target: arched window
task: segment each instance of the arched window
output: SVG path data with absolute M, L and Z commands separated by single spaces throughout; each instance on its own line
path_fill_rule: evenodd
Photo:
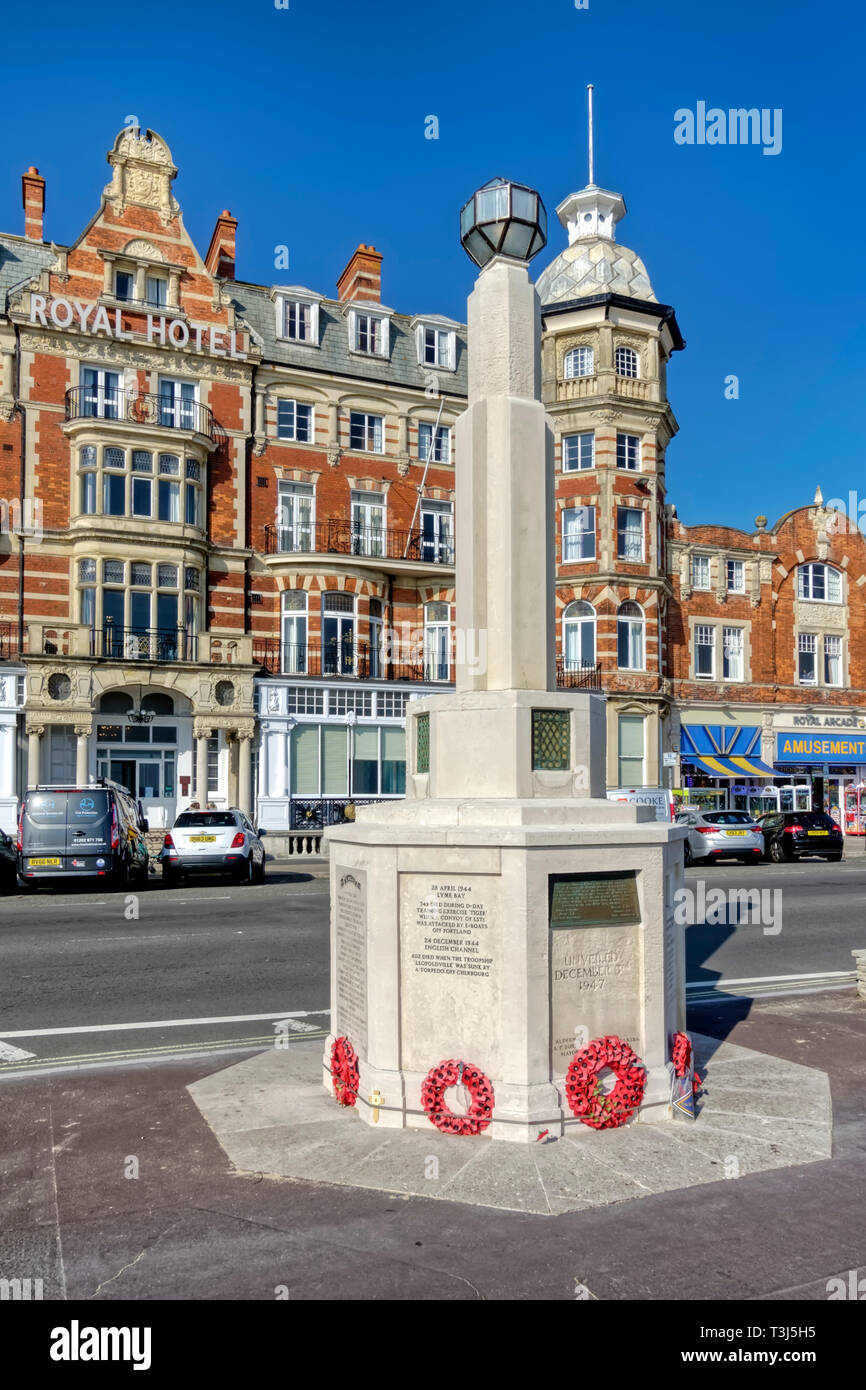
M 143 697 L 141 701 L 141 709 L 151 711 L 154 715 L 165 716 L 170 716 L 174 714 L 174 703 L 172 697 L 166 693 L 152 692 Z
M 636 602 L 629 600 L 620 604 L 617 614 L 617 662 L 620 669 L 645 670 L 645 641 L 644 637 L 645 621 L 643 610 Z
M 637 352 L 632 348 L 625 346 L 617 346 L 615 350 L 615 371 L 618 376 L 632 378 L 637 378 L 639 374 L 639 360 Z
M 828 565 L 819 563 L 807 563 L 798 568 L 798 598 L 833 603 L 842 603 L 842 577 L 840 572 Z
M 357 675 L 355 595 L 345 591 L 327 591 L 322 598 L 322 637 L 323 645 L 321 674 L 334 675 Z
M 128 694 L 121 691 L 110 691 L 103 695 L 100 700 L 99 709 L 101 713 L 126 714 L 134 708 L 134 699 Z
M 594 374 L 594 351 L 592 347 L 584 346 L 572 349 L 564 355 L 564 375 L 566 379 L 590 376 Z
M 450 679 L 450 657 L 451 649 L 450 626 L 450 606 L 447 602 L 433 601 L 424 605 L 424 669 L 425 679 L 429 681 L 446 681 Z
M 282 609 L 281 635 L 282 639 L 281 669 L 284 673 L 301 674 L 308 672 L 307 627 L 307 594 L 305 590 L 290 590 L 283 592 L 281 601 Z
M 563 613 L 563 644 L 564 666 L 566 673 L 596 666 L 596 615 L 593 606 L 585 600 L 577 600 L 567 605 Z

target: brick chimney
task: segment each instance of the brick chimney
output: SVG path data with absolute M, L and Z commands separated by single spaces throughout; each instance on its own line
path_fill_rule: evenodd
M 236 237 L 237 221 L 228 210 L 224 210 L 218 217 L 205 260 L 206 267 L 213 275 L 227 279 L 235 279 Z
M 372 246 L 367 246 L 362 243 L 357 248 L 337 282 L 338 296 L 342 302 L 357 300 L 381 303 L 381 267 L 383 256 Z
M 25 238 L 39 242 L 43 241 L 43 223 L 45 203 L 45 180 L 39 174 L 38 169 L 32 165 L 22 176 L 22 200 L 25 213 Z

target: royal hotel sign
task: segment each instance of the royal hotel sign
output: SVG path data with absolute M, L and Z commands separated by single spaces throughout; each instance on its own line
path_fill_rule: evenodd
M 116 341 L 134 341 L 143 337 L 148 344 L 157 344 L 246 361 L 247 354 L 238 347 L 239 334 L 213 325 L 192 324 L 179 317 L 173 318 L 149 313 L 141 316 L 147 320 L 144 330 L 135 331 L 125 325 L 123 311 L 119 308 L 108 309 L 105 305 L 96 306 L 60 297 L 48 298 L 44 295 L 33 293 L 30 299 L 30 323 L 64 330 L 72 328 L 85 334 L 96 336 L 102 335 Z

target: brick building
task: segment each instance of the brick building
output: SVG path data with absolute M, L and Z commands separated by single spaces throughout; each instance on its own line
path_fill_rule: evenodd
M 466 403 L 466 352 L 463 326 L 434 313 L 407 316 L 382 304 L 382 256 L 362 243 L 338 279 L 336 298 L 295 284 L 253 285 L 236 279 L 236 219 L 221 213 L 204 258 L 190 240 L 171 189 L 177 170 L 161 137 L 125 128 L 108 154 L 112 178 L 90 223 L 68 248 L 44 239 L 45 183 L 32 167 L 23 177 L 24 235 L 0 235 L 0 823 L 11 828 L 21 788 L 34 781 L 108 775 L 133 787 L 154 824 L 167 823 L 191 799 L 251 807 L 271 830 L 316 827 L 354 800 L 403 794 L 405 702 L 453 679 L 454 423 Z M 667 396 L 667 364 L 684 345 L 672 308 L 658 300 L 640 257 L 615 240 L 624 200 L 591 184 L 557 208 L 569 243 L 541 273 L 543 395 L 556 436 L 557 671 L 560 684 L 600 686 L 607 698 L 609 786 L 671 785 L 693 801 L 764 808 L 840 799 L 864 774 L 865 655 L 862 641 L 866 548 L 819 500 L 749 534 L 712 525 L 685 527 L 666 498 L 665 453 L 677 427 Z

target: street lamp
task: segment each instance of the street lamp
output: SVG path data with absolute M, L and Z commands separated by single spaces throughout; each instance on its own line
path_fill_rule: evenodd
M 463 207 L 460 216 L 460 235 L 462 245 L 472 260 L 482 269 L 497 254 L 528 262 L 546 245 L 547 214 L 539 194 L 528 187 L 496 177 L 478 190 Z

